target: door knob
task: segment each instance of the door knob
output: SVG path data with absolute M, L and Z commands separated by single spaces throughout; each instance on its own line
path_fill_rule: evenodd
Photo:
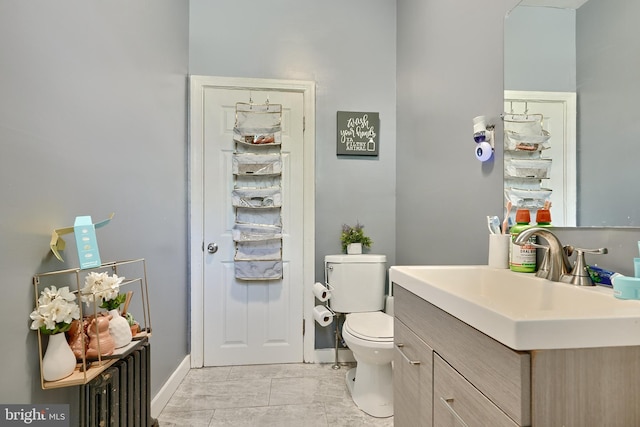
M 218 245 L 214 243 L 210 243 L 209 245 L 208 243 L 207 249 L 210 254 L 213 254 L 217 252 L 218 250 Z

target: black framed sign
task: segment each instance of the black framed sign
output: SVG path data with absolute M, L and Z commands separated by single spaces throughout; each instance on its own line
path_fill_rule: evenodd
M 337 155 L 376 156 L 379 154 L 379 113 L 375 112 L 353 112 L 337 111 Z

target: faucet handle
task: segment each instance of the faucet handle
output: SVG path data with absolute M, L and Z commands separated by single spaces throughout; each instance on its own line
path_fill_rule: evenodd
M 600 254 L 605 254 L 609 253 L 607 248 L 589 249 L 577 248 L 573 247 L 573 250 L 577 251 L 580 255 L 580 253 Z
M 590 277 L 584 255 L 585 253 L 594 254 L 608 254 L 608 248 L 589 249 L 577 248 L 572 249 L 577 252 L 576 260 L 570 274 L 566 275 L 563 281 L 572 284 L 582 286 L 594 286 L 594 284 Z

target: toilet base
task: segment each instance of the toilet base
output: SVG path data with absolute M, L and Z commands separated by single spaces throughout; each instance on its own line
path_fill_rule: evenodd
M 393 416 L 393 399 L 392 376 L 392 368 L 391 363 L 380 365 L 375 365 L 358 363 L 357 367 L 350 369 L 346 374 L 346 384 L 354 402 L 364 412 L 374 417 L 383 418 Z

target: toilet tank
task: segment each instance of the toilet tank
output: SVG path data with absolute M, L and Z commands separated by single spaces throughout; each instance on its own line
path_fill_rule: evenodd
M 349 255 L 329 255 L 325 257 L 325 282 L 330 285 L 331 292 L 330 307 L 335 311 L 341 313 L 347 313 L 377 311 L 383 310 L 385 302 L 386 256 L 373 254 Z

